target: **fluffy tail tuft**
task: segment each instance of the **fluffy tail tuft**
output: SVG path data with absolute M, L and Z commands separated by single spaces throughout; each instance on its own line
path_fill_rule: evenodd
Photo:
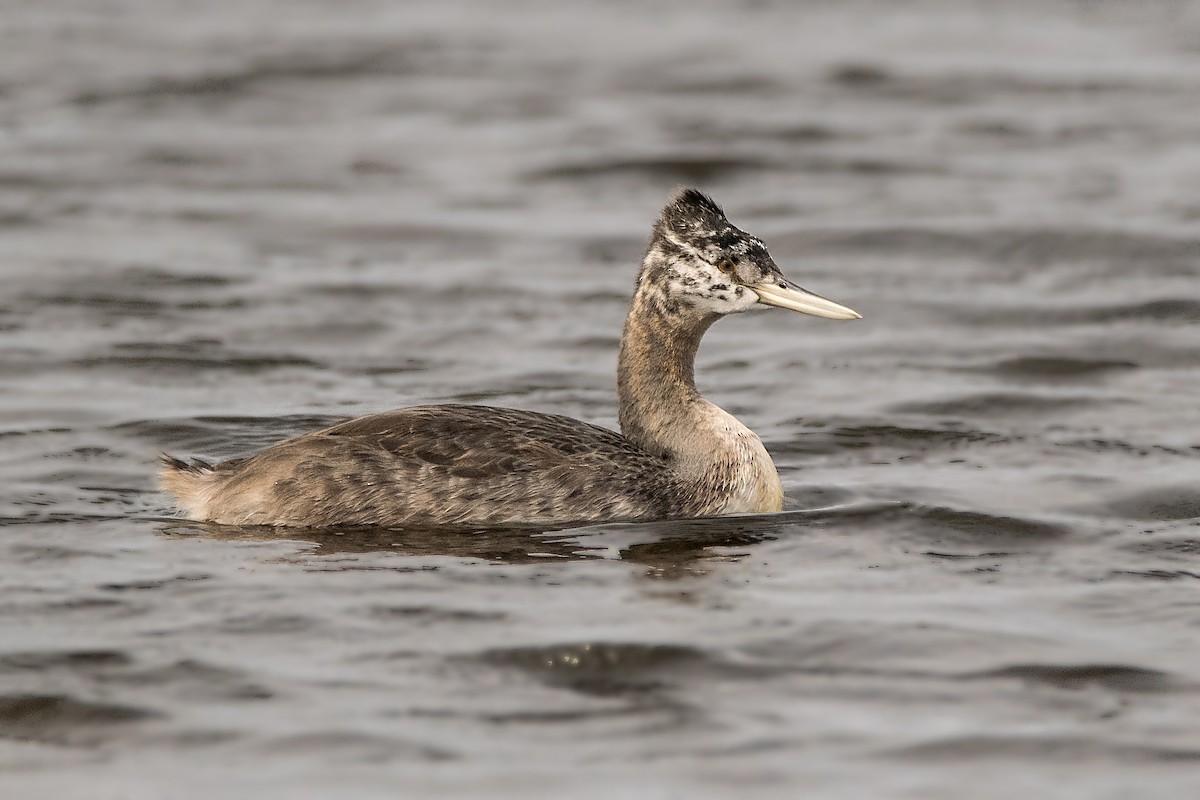
M 163 466 L 158 475 L 160 487 L 177 497 L 178 505 L 193 519 L 204 519 L 208 496 L 212 488 L 212 477 L 214 473 L 214 465 L 210 462 L 196 458 L 186 461 L 164 453 L 158 457 Z
M 184 471 L 196 474 L 205 474 L 213 471 L 214 465 L 210 462 L 197 458 L 193 458 L 189 461 L 183 460 L 162 452 L 159 456 L 160 462 L 166 467 L 162 474 L 172 471 Z

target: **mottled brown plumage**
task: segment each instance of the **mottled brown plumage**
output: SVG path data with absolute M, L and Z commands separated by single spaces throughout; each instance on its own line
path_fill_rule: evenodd
M 692 368 L 702 335 L 718 317 L 766 303 L 831 318 L 855 318 L 854 312 L 792 286 L 782 277 L 761 242 L 732 226 L 709 197 L 684 189 L 668 204 L 654 229 L 623 334 L 618 370 L 621 434 L 563 416 L 481 406 L 453 405 L 422 406 L 362 417 L 280 443 L 249 457 L 216 464 L 163 457 L 162 485 L 175 494 L 190 517 L 222 523 L 320 527 L 345 525 L 420 526 L 648 519 L 781 510 L 782 489 L 772 461 L 756 435 L 698 394 Z

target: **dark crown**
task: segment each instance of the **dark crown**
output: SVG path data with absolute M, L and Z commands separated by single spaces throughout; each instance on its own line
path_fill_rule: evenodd
M 686 235 L 693 235 L 702 231 L 714 232 L 730 226 L 722 210 L 713 199 L 694 188 L 684 188 L 679 190 L 663 209 L 659 222 L 667 229 Z

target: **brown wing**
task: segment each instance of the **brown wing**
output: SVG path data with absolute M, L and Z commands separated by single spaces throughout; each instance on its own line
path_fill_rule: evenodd
M 227 482 L 232 491 L 244 476 L 258 476 L 254 501 L 274 508 L 261 521 L 316 525 L 379 524 L 383 525 L 562 521 L 673 516 L 683 512 L 684 494 L 660 459 L 646 453 L 615 432 L 563 416 L 482 406 L 439 405 L 409 408 L 355 419 L 272 447 L 247 460 Z
M 574 461 L 621 464 L 625 466 L 662 467 L 662 462 L 650 456 L 616 432 L 563 416 L 494 407 L 445 404 L 414 407 L 359 418 L 316 432 L 312 436 L 353 437 L 367 440 L 398 457 L 445 467 L 452 477 L 485 478 L 516 471 L 538 471 Z

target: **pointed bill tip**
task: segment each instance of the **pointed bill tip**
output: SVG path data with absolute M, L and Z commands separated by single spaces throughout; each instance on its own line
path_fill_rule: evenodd
M 840 320 L 862 319 L 862 315 L 852 309 L 834 302 L 793 285 L 783 285 L 766 283 L 748 285 L 759 296 L 759 302 L 819 317 Z

